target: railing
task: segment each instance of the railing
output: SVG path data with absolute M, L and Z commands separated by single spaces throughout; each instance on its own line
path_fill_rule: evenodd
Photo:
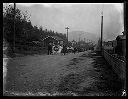
M 116 57 L 111 54 L 110 54 L 106 51 L 104 49 L 103 54 L 103 55 L 106 60 L 112 67 L 112 68 L 119 77 L 120 79 L 125 80 L 126 74 L 126 61 L 120 59 Z

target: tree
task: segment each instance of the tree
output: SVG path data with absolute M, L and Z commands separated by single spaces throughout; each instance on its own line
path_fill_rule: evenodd
M 20 9 L 16 8 L 15 13 L 15 36 L 14 33 L 14 7 L 10 5 L 11 6 L 7 6 L 4 8 L 3 15 L 3 24 L 4 34 L 3 36 L 5 40 L 9 43 L 10 49 L 13 49 L 14 35 L 15 37 L 15 48 L 18 47 L 29 46 L 29 43 L 33 41 L 39 41 L 43 38 L 47 36 L 57 36 L 65 40 L 66 39 L 66 35 L 61 33 L 59 33 L 49 29 L 50 30 L 46 29 L 44 31 L 42 26 L 39 27 L 39 28 L 36 26 L 32 26 L 32 24 L 30 20 L 29 21 L 30 16 L 27 11 L 22 13 Z
M 28 30 L 32 30 L 33 28 L 33 27 L 29 19 L 29 18 L 28 14 L 23 12 L 22 14 L 21 11 L 21 10 L 17 8 L 15 10 L 15 29 L 14 26 L 14 7 L 10 5 L 5 7 L 4 6 L 3 15 L 3 30 L 4 28 L 3 35 L 4 33 L 3 37 L 7 42 L 9 46 L 9 50 L 11 54 L 12 52 L 13 46 L 13 42 L 15 42 L 15 49 L 16 48 L 20 46 L 21 47 L 20 45 L 24 44 L 28 41 L 27 40 L 31 35 L 30 36 L 31 31 L 26 31 Z M 14 33 L 14 28 L 15 30 L 15 36 Z M 15 37 L 15 41 L 14 40 Z
M 14 9 L 10 4 L 9 6 L 4 8 L 3 17 L 3 24 L 4 32 L 3 30 L 4 34 L 4 38 L 9 44 L 12 50 L 14 38 Z M 17 36 L 19 35 L 19 31 L 21 31 L 21 26 L 20 25 L 22 24 L 19 24 L 19 21 L 21 21 L 21 18 L 22 16 L 19 9 L 16 9 L 15 12 L 16 12 L 15 16 L 15 20 L 17 27 L 15 29 L 17 33 L 16 37 Z

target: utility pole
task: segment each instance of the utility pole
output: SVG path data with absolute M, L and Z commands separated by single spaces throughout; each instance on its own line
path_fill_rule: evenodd
M 16 3 L 14 3 L 14 29 L 13 42 L 13 53 L 15 50 L 15 18 L 16 10 L 15 12 L 16 8 Z
M 79 35 L 79 43 L 80 41 L 80 33 Z
M 102 8 L 101 17 L 101 54 L 103 49 L 102 48 L 103 35 L 103 10 Z
M 67 43 L 68 41 L 68 31 L 69 27 L 64 28 L 67 29 Z
M 80 41 L 80 36 L 83 34 L 79 34 L 79 43 Z
M 126 2 L 124 2 L 123 7 L 123 12 L 124 24 L 124 32 L 126 35 L 126 19 L 127 21 L 126 16 Z M 124 80 L 123 91 L 122 96 L 126 96 L 126 65 L 125 63 L 124 70 Z
M 85 43 L 85 39 L 84 37 L 84 41 Z
M 79 47 L 80 45 L 80 36 L 84 33 L 80 33 L 79 36 Z
M 80 46 L 80 35 L 82 34 L 79 34 L 79 48 Z

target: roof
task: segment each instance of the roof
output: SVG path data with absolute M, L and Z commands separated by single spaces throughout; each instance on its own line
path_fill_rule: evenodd
M 54 38 L 58 40 L 61 40 L 62 42 L 63 39 L 57 36 L 51 36 Z
M 126 39 L 126 35 L 124 36 L 123 37 L 122 39 Z
M 72 42 L 77 42 L 74 40 L 72 40 Z
M 74 40 L 71 41 L 72 43 L 76 43 L 76 41 Z
M 107 41 L 110 42 L 114 42 L 112 41 Z
M 104 49 L 113 49 L 113 47 L 111 46 L 104 46 Z
M 124 40 L 122 39 L 126 39 L 126 35 L 118 35 L 116 39 L 116 40 L 120 39 Z
M 48 38 L 52 38 L 58 41 L 63 41 L 63 39 L 57 36 L 48 36 L 42 39 L 44 40 Z

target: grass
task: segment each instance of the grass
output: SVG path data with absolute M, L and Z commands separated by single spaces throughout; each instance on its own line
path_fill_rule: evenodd
M 6 55 L 7 53 L 7 56 L 11 57 L 15 57 L 19 56 L 17 57 L 28 55 L 42 54 L 47 54 L 47 48 L 46 47 L 32 46 L 23 46 L 21 47 L 15 48 L 15 52 L 12 52 L 12 51 L 8 49 Z

